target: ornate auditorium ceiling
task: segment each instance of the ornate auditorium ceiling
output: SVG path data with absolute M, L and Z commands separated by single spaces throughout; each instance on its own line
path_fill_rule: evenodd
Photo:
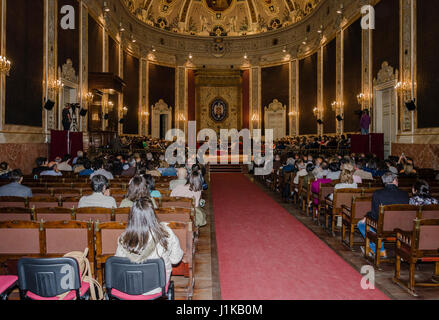
M 322 0 L 121 0 L 131 13 L 140 20 L 151 26 L 176 33 L 201 36 L 243 36 L 261 33 L 285 27 L 299 21 L 311 13 Z

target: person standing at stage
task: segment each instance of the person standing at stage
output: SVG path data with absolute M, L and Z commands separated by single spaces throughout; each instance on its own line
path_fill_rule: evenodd
M 72 120 L 72 118 L 70 112 L 70 105 L 66 103 L 65 107 L 62 112 L 62 123 L 65 131 L 69 131 L 71 126 Z
M 369 112 L 366 108 L 363 112 L 360 122 L 361 130 L 361 134 L 364 135 L 368 135 L 371 121 L 371 119 L 369 115 Z

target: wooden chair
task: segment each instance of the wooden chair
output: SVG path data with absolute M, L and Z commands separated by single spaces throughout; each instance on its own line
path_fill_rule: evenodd
M 362 220 L 371 210 L 372 206 L 372 197 L 353 197 L 352 201 L 352 205 L 350 207 L 343 205 L 342 208 L 342 227 L 341 238 L 343 243 L 349 246 L 349 248 L 353 249 L 354 245 L 359 245 L 364 243 L 363 241 L 359 243 L 354 243 L 354 237 L 355 231 L 357 227 L 358 222 Z M 346 233 L 349 233 L 349 241 L 346 241 Z
M 163 197 L 159 199 L 157 205 L 158 203 L 159 208 L 187 208 L 191 209 L 194 207 L 194 203 L 193 199 L 189 198 L 173 197 Z
M 43 220 L 46 221 L 63 221 L 76 220 L 76 217 L 75 212 L 73 208 L 55 207 L 50 207 L 46 208 L 36 208 L 34 209 L 35 213 L 35 217 L 36 216 L 34 220 L 39 221 Z
M 28 207 L 32 208 L 36 208 L 55 207 L 62 206 L 61 199 L 60 197 L 33 197 L 28 199 Z
M 0 207 L 0 221 L 30 221 L 35 220 L 34 217 L 34 210 L 28 208 L 20 207 Z
M 20 258 L 24 256 L 37 258 L 41 257 L 41 253 L 45 251 L 45 247 L 43 229 L 43 223 L 34 221 L 5 221 L 0 223 L 0 264 L 3 265 L 7 263 L 16 264 Z
M 318 225 L 320 225 L 320 219 L 321 215 L 325 209 L 326 207 L 326 199 L 329 195 L 334 193 L 334 182 L 329 182 L 331 183 L 324 183 L 319 184 L 319 193 L 317 194 L 312 193 L 313 201 L 313 206 L 314 218 Z M 317 201 L 314 200 L 317 198 Z
M 98 281 L 102 284 L 104 267 L 106 260 L 111 257 L 116 253 L 118 244 L 118 239 L 125 230 L 126 228 L 126 223 L 114 222 L 101 223 L 97 222 L 95 225 L 96 249 L 96 265 Z M 194 281 L 193 272 L 193 240 L 192 223 L 181 223 L 173 222 L 168 224 L 178 238 L 182 249 L 184 252 L 183 262 L 174 268 L 172 272 L 173 276 L 182 276 L 189 279 L 189 285 L 185 288 L 189 299 L 193 296 Z
M 94 263 L 95 259 L 94 254 L 94 238 L 93 223 L 90 221 L 86 222 L 74 221 L 52 221 L 43 223 L 44 250 L 42 253 L 44 256 L 49 258 L 54 257 L 61 257 L 67 253 L 75 251 L 79 252 L 83 252 L 88 247 L 88 257 L 90 264 L 91 272 L 94 272 Z
M 192 211 L 191 209 L 181 208 L 159 208 L 161 209 L 156 209 L 155 212 L 157 219 L 161 222 L 193 222 L 194 220 L 192 216 Z
M 334 237 L 335 235 L 336 219 L 341 218 L 342 214 L 343 205 L 350 207 L 351 206 L 353 197 L 360 196 L 362 195 L 362 189 L 337 189 L 339 190 L 334 190 L 333 197 L 332 201 L 328 199 L 326 201 L 326 208 L 324 212 L 325 214 L 325 227 L 329 230 L 329 219 L 331 216 L 331 230 Z
M 82 189 L 63 188 L 54 188 L 52 193 L 54 196 L 61 197 L 77 197 L 82 196 L 81 191 L 82 193 Z
M 114 212 L 114 210 L 112 209 L 96 207 L 88 207 L 86 208 L 77 208 L 73 209 L 76 217 L 76 220 L 81 221 L 87 221 L 91 220 L 95 222 L 97 221 L 104 222 L 108 222 L 115 221 Z
M 395 269 L 395 274 L 393 281 L 407 290 L 412 295 L 417 296 L 415 289 L 416 286 L 429 287 L 438 287 L 439 285 L 437 281 L 439 277 L 439 219 L 415 219 L 413 223 L 413 229 L 411 232 L 399 229 L 395 229 L 396 235 L 396 246 Z M 433 278 L 437 283 L 416 283 L 415 278 L 416 262 L 435 262 L 435 274 Z M 409 279 L 406 285 L 401 279 L 401 261 L 405 261 L 409 263 Z
M 32 195 L 35 197 L 43 197 L 54 196 L 53 191 L 53 189 L 39 188 L 31 188 L 32 192 Z
M 370 249 L 370 242 L 374 243 L 376 247 L 376 253 L 374 256 L 374 261 L 376 268 L 380 267 L 381 262 L 392 262 L 389 258 L 385 259 L 381 258 L 380 251 L 383 242 L 396 243 L 396 234 L 395 230 L 399 229 L 403 231 L 411 231 L 413 227 L 413 220 L 417 217 L 420 207 L 411 205 L 389 205 L 385 206 L 380 206 L 379 216 L 377 221 L 373 220 L 366 216 L 365 237 L 365 256 L 368 260 Z
M 28 200 L 27 198 L 17 197 L 0 197 L 0 207 L 24 207 L 28 208 Z
M 61 200 L 62 207 L 67 208 L 76 208 L 78 205 L 81 198 L 82 197 L 75 196 L 77 197 L 62 197 Z
M 312 205 L 311 200 L 311 184 L 316 180 L 314 179 L 309 179 L 308 183 L 304 184 L 306 183 L 302 182 L 302 189 L 301 193 L 302 199 L 302 212 L 309 216 L 309 209 Z

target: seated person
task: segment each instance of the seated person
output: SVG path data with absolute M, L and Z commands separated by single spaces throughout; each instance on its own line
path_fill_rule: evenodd
M 143 176 L 146 182 L 146 185 L 148 189 L 150 192 L 150 197 L 153 198 L 160 198 L 162 197 L 161 193 L 157 190 L 155 190 L 155 183 L 154 179 L 151 175 L 147 174 L 146 174 Z
M 11 169 L 9 168 L 9 164 L 6 162 L 2 162 L 0 165 L 0 179 L 9 179 L 10 177 Z
M 405 204 L 409 204 L 409 196 L 407 192 L 398 189 L 398 177 L 390 172 L 386 172 L 382 177 L 383 184 L 385 185 L 384 189 L 380 190 L 374 192 L 372 198 L 372 211 L 366 215 L 371 219 L 377 221 L 379 216 L 379 209 L 381 205 Z M 365 230 L 366 218 L 358 223 L 358 228 L 364 239 L 365 237 Z M 384 247 L 384 242 L 380 250 L 381 250 L 381 256 L 386 257 L 387 255 Z M 375 255 L 376 251 L 375 244 L 370 242 L 370 248 Z M 361 248 L 364 250 L 364 247 Z
M 354 167 L 350 164 L 347 164 L 343 165 L 343 171 L 341 172 L 340 179 L 340 183 L 339 183 L 334 186 L 334 190 L 345 189 L 357 189 L 358 187 L 357 183 L 354 182 Z M 331 200 L 333 200 L 333 194 L 332 194 L 327 197 Z
M 94 172 L 91 167 L 91 162 L 87 159 L 85 159 L 83 164 L 84 170 L 83 170 L 79 172 L 79 176 L 89 176 L 93 174 Z
M 309 173 L 306 170 L 306 166 L 303 160 L 301 159 L 299 160 L 297 160 L 295 164 L 296 166 L 297 172 L 295 177 L 293 181 L 294 184 L 297 185 L 298 185 L 299 181 L 299 179 L 301 176 L 305 176 Z
M 84 157 L 84 153 L 83 151 L 79 151 L 78 150 L 77 155 L 72 161 L 72 165 L 76 165 L 77 164 L 77 160 L 80 158 L 83 158 Z
M 113 180 L 114 178 L 112 173 L 104 169 L 104 164 L 103 160 L 99 159 L 96 159 L 93 166 L 94 172 L 94 173 L 90 175 L 90 179 L 97 175 L 102 175 L 108 179 L 106 180 Z
M 146 174 L 157 177 L 160 177 L 161 175 L 160 171 L 154 165 L 152 162 L 149 162 L 147 165 L 147 167 Z
M 57 166 L 60 171 L 64 171 L 69 172 L 73 171 L 73 169 L 71 165 L 69 163 L 71 160 L 71 155 L 68 154 L 64 156 L 63 160 L 58 163 L 57 162 Z
M 340 168 L 340 163 L 338 162 L 331 162 L 329 165 L 329 170 L 327 175 L 326 178 L 332 180 L 332 181 L 341 179 L 340 178 L 341 173 Z
M 32 175 L 37 176 L 39 176 L 41 172 L 49 170 L 47 158 L 41 157 L 40 157 L 36 159 L 36 165 L 37 167 L 33 169 L 32 174 Z
M 187 172 L 186 168 L 179 168 L 177 171 L 177 175 L 178 179 L 170 181 L 170 188 L 169 186 L 170 191 L 173 191 L 177 186 L 182 185 L 186 185 L 187 181 Z
M 0 187 L 0 196 L 3 197 L 18 197 L 29 198 L 33 197 L 31 189 L 25 186 L 22 186 L 23 177 L 22 173 L 20 169 L 16 169 L 10 173 L 10 177 L 11 183 Z
M 114 198 L 110 196 L 110 192 L 108 179 L 102 175 L 95 175 L 91 180 L 91 187 L 93 191 L 93 194 L 89 196 L 84 196 L 79 200 L 78 208 L 91 207 L 113 208 L 117 208 L 116 202 Z
M 62 174 L 59 170 L 57 166 L 56 162 L 50 162 L 48 166 L 48 170 L 40 172 L 40 176 L 62 176 Z
M 153 203 L 154 210 L 158 208 L 154 199 L 150 197 L 150 192 L 147 185 L 145 178 L 143 176 L 137 175 L 130 181 L 127 194 L 124 200 L 120 203 L 120 208 L 131 208 L 136 200 L 143 198 L 151 198 L 151 202 Z
M 89 161 L 91 166 L 91 161 L 86 158 L 80 157 L 82 158 L 78 158 L 74 166 L 73 167 L 73 172 L 76 174 L 78 174 L 85 169 L 84 165 L 85 161 Z
M 137 171 L 137 164 L 135 159 L 133 157 L 123 168 L 123 172 L 122 170 L 121 176 L 126 177 L 133 177 L 136 175 Z
M 202 183 L 201 179 L 200 172 L 196 171 L 191 173 L 189 177 L 188 182 L 184 185 L 180 185 L 175 188 L 171 193 L 171 197 L 178 197 L 189 198 L 194 199 L 195 207 L 199 207 L 203 188 L 202 187 Z
M 293 171 L 294 171 L 295 167 L 294 166 L 295 162 L 294 158 L 288 158 L 284 167 L 283 165 L 282 172 L 285 173 L 289 173 Z
M 309 182 L 315 179 L 313 172 L 315 169 L 315 167 L 313 163 L 308 163 L 306 166 L 307 175 L 304 178 L 303 182 L 303 186 L 307 186 Z
M 165 263 L 167 284 L 170 281 L 173 265 L 177 265 L 182 260 L 184 253 L 180 246 L 179 240 L 167 223 L 159 223 L 155 215 L 153 207 L 148 198 L 139 198 L 134 204 L 129 215 L 127 227 L 125 231 L 118 239 L 118 247 L 115 256 L 127 258 L 133 263 L 139 264 L 151 259 L 163 259 Z M 161 292 L 161 287 L 143 294 L 147 296 Z
M 362 181 L 365 180 L 374 180 L 373 177 L 372 173 L 363 170 L 360 168 L 364 167 L 362 161 L 358 161 L 355 165 L 355 169 L 354 178 L 357 176 L 360 177 Z
M 416 170 L 414 169 L 413 165 L 409 164 L 404 164 L 403 167 L 403 171 L 402 169 L 399 175 L 400 178 L 416 178 L 417 176 Z
M 417 205 L 421 206 L 428 205 L 434 205 L 438 204 L 438 200 L 432 197 L 430 193 L 430 187 L 428 183 L 424 180 L 418 180 L 413 186 L 412 191 L 413 195 L 414 196 L 410 198 L 409 203 L 411 205 Z

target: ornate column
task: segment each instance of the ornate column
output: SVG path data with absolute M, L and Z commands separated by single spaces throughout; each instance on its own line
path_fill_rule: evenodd
M 91 112 L 90 109 L 90 103 L 88 102 L 87 95 L 89 91 L 88 84 L 88 10 L 83 1 L 80 1 L 80 7 L 79 17 L 80 21 L 79 25 L 80 29 L 80 55 L 79 82 L 79 94 L 81 107 L 87 109 Z M 88 143 L 88 114 L 84 117 L 80 117 L 80 129 L 84 134 L 84 144 Z
M 317 115 L 317 119 L 324 121 L 323 116 L 324 116 L 323 107 L 323 46 L 318 50 L 317 63 Z M 324 128 L 324 124 L 318 124 L 316 121 L 317 129 L 317 134 L 319 135 L 323 135 Z
M 341 30 L 337 32 L 336 41 L 336 66 L 337 70 L 336 75 L 337 80 L 336 83 L 337 84 L 336 91 L 336 97 L 338 105 L 336 107 L 336 116 L 340 116 L 344 118 L 343 83 L 344 62 L 343 59 L 344 48 L 343 47 L 343 30 Z M 343 134 L 344 128 L 343 121 L 337 121 L 336 131 L 338 135 Z
M 416 98 L 416 90 L 415 85 L 416 73 L 415 75 L 416 69 L 415 65 L 416 61 L 416 41 L 415 43 L 416 36 L 415 32 L 416 10 L 415 6 L 416 4 L 416 0 L 402 0 L 401 13 L 401 54 L 400 52 L 401 60 L 401 76 L 400 81 L 404 84 L 409 84 L 412 90 L 404 90 L 400 95 L 400 108 L 399 106 L 400 113 L 401 129 L 402 133 L 411 133 L 413 138 L 413 134 L 416 127 L 417 111 L 409 112 L 404 106 L 404 102 Z
M 42 123 L 45 125 L 46 137 L 46 142 L 49 142 L 50 136 L 50 130 L 57 130 L 57 115 L 56 111 L 59 107 L 57 100 L 57 96 L 60 92 L 53 88 L 53 83 L 60 75 L 57 76 L 57 54 L 56 50 L 57 46 L 56 35 L 57 25 L 56 21 L 57 15 L 57 2 L 53 1 L 45 0 L 45 21 L 44 32 L 45 36 L 44 71 L 45 77 L 44 86 L 45 98 L 56 102 L 55 107 L 50 111 L 43 109 L 45 116 Z
M 119 54 L 119 77 L 124 78 L 124 53 L 123 46 L 124 36 L 122 33 L 120 37 Z M 123 112 L 124 104 L 124 97 L 123 93 L 118 95 L 119 99 L 119 104 L 118 102 L 119 107 L 118 114 L 118 118 L 119 120 L 124 118 L 124 110 Z M 118 131 L 119 135 L 123 135 L 123 124 L 120 124 L 120 121 L 118 124 Z
M 185 61 L 184 60 L 180 61 L 177 59 L 178 65 L 176 69 L 176 103 L 175 108 L 176 124 L 176 128 L 181 130 L 186 133 L 186 127 L 188 116 L 187 90 L 187 73 L 186 69 L 184 65 Z
M 362 102 L 361 106 L 362 110 L 367 109 L 371 112 L 371 118 L 373 118 L 372 101 L 371 97 L 373 92 L 372 79 L 373 77 L 372 72 L 372 29 L 368 29 L 362 31 L 362 84 L 362 92 L 365 98 Z
M 289 120 L 290 136 L 294 136 L 298 135 L 298 60 L 294 60 L 290 62 L 290 105 L 288 113 Z
M 258 65 L 251 68 L 250 85 L 250 93 L 251 97 L 250 99 L 251 103 L 250 110 L 250 125 L 251 133 L 255 129 L 261 129 L 262 127 L 261 96 L 261 69 Z
M 148 106 L 146 98 L 147 96 L 147 88 L 148 84 L 147 79 L 147 61 L 145 58 L 141 58 L 140 63 L 140 77 L 139 81 L 140 85 L 140 99 L 139 122 L 139 135 L 143 136 L 147 136 L 147 123 L 148 113 L 147 106 Z
M 0 52 L 2 56 L 6 56 L 6 0 L 1 0 L 1 35 Z M 0 100 L 1 106 L 1 111 L 0 113 L 1 117 L 0 126 L 0 130 L 3 130 L 5 119 L 5 104 L 6 82 L 6 75 L 2 74 L 0 76 L 0 88 L 1 102 Z M 43 120 L 43 126 L 45 125 L 44 118 Z

